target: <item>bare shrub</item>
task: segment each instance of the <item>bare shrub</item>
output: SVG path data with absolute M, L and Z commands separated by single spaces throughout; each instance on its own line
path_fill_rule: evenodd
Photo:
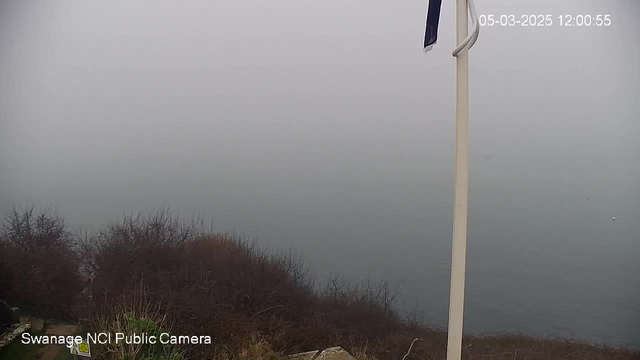
M 33 206 L 22 208 L 13 207 L 0 231 L 0 244 L 2 248 L 0 264 L 3 279 L 0 289 L 0 297 L 31 312 L 66 318 L 71 317 L 71 309 L 75 295 L 81 291 L 78 269 L 78 259 L 74 250 L 74 240 L 72 235 L 68 232 L 63 218 L 54 211 L 46 209 L 35 212 Z
M 161 303 L 178 332 L 186 334 L 209 335 L 218 346 L 223 346 L 231 353 L 236 354 L 254 334 L 266 335 L 276 351 L 291 351 L 317 346 L 328 346 L 343 340 L 354 341 L 371 337 L 379 337 L 397 326 L 397 316 L 391 306 L 399 291 L 385 282 L 375 285 L 370 281 L 351 286 L 334 281 L 335 290 L 315 290 L 313 280 L 304 268 L 301 260 L 291 251 L 269 251 L 258 248 L 256 244 L 238 236 L 203 231 L 196 222 L 179 222 L 166 211 L 145 216 L 128 217 L 83 240 L 81 247 L 86 267 L 96 275 L 92 290 L 97 308 L 117 300 L 124 293 L 130 292 L 140 281 L 144 282 L 148 299 L 155 303 Z M 188 353 L 203 356 L 214 356 L 211 346 L 193 346 Z
M 126 216 L 120 222 L 108 224 L 106 228 L 95 234 L 87 234 L 79 240 L 79 252 L 83 261 L 83 270 L 87 273 L 92 273 L 96 277 L 92 288 L 104 291 L 112 291 L 116 296 L 123 291 L 133 288 L 139 280 L 144 278 L 147 285 L 154 286 L 153 282 L 161 281 L 163 276 L 168 276 L 179 267 L 179 263 L 174 256 L 182 249 L 183 244 L 198 235 L 201 230 L 201 224 L 196 220 L 186 223 L 182 222 L 177 218 L 172 217 L 167 211 L 162 210 L 146 216 L 141 214 Z M 94 293 L 94 297 L 107 295 Z

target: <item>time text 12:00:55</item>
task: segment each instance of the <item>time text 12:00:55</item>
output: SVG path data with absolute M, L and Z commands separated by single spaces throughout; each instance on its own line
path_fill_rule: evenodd
M 492 14 L 488 15 L 482 15 L 478 16 L 478 22 L 480 26 L 495 26 L 512 27 L 516 26 L 529 27 L 547 27 L 551 26 L 574 27 L 607 27 L 611 25 L 611 20 L 610 15 L 560 15 L 556 16 L 552 15 L 518 15 L 510 14 L 496 15 Z

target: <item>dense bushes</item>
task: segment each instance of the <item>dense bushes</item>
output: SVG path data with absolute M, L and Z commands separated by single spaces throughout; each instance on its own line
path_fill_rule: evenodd
M 445 357 L 446 334 L 403 319 L 393 310 L 393 302 L 400 290 L 385 282 L 350 284 L 336 277 L 323 284 L 314 284 L 299 258 L 290 252 L 265 250 L 240 237 L 206 231 L 198 220 L 183 222 L 162 210 L 147 216 L 128 216 L 96 233 L 70 235 L 62 219 L 54 213 L 45 211 L 36 215 L 32 208 L 11 211 L 0 233 L 0 296 L 14 304 L 50 316 L 77 317 L 78 299 L 92 321 L 90 330 L 157 333 L 165 330 L 177 335 L 211 335 L 213 345 L 165 347 L 125 346 L 95 346 L 93 358 L 101 359 L 154 360 L 207 359 L 274 360 L 281 354 L 342 345 L 362 359 L 401 359 L 416 336 L 426 340 L 413 347 L 411 358 L 441 359 Z M 490 357 L 495 360 L 520 358 L 541 359 L 633 359 L 637 354 L 564 341 L 537 340 L 524 337 L 478 337 L 465 339 L 464 359 Z M 81 297 L 79 284 L 89 285 Z
M 76 294 L 81 290 L 82 283 L 78 270 L 78 261 L 74 248 L 74 238 L 67 230 L 63 219 L 52 211 L 45 210 L 35 213 L 33 206 L 23 209 L 15 208 L 10 212 L 0 230 L 0 297 L 10 303 L 31 312 L 70 319 Z
M 128 217 L 93 236 L 85 237 L 80 246 L 87 271 L 94 273 L 93 296 L 98 313 L 109 309 L 124 296 L 131 296 L 135 288 L 143 287 L 147 301 L 162 305 L 177 332 L 185 334 L 210 335 L 215 343 L 233 353 L 239 351 L 243 343 L 256 334 L 267 336 L 271 344 L 278 350 L 294 351 L 385 336 L 399 327 L 400 322 L 390 306 L 396 293 L 385 283 L 375 286 L 368 282 L 359 286 L 348 286 L 335 278 L 319 291 L 314 286 L 313 280 L 303 269 L 302 262 L 290 252 L 268 252 L 240 237 L 203 231 L 198 222 L 181 223 L 163 211 L 147 216 Z M 191 353 L 211 356 L 212 346 L 202 346 L 189 349 Z

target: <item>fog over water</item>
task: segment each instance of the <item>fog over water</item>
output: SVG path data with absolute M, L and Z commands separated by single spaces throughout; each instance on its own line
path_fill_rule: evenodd
M 253 236 L 266 245 L 293 247 L 318 278 L 336 272 L 348 279 L 383 278 L 404 286 L 398 306 L 404 311 L 417 307 L 427 323 L 446 328 L 453 212 L 455 116 L 454 1 L 443 1 L 439 43 L 426 55 L 421 49 L 427 1 L 301 0 L 259 1 L 1 1 L 0 6 L 0 210 L 5 212 L 14 204 L 54 205 L 73 227 L 94 230 L 125 213 L 168 207 L 186 217 L 196 213 L 214 221 L 215 229 Z M 640 346 L 640 52 L 640 3 L 634 0 L 596 1 L 476 0 L 479 15 L 554 15 L 550 27 L 484 27 L 470 57 L 470 194 L 465 332 L 519 332 L 532 335 L 558 335 L 613 345 Z M 560 27 L 558 15 L 610 15 L 610 27 Z

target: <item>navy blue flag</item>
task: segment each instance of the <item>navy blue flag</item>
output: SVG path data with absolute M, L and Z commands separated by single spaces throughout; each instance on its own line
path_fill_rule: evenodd
M 424 52 L 429 51 L 432 47 L 437 41 L 437 36 L 441 5 L 442 0 L 429 0 L 426 24 L 424 43 Z

